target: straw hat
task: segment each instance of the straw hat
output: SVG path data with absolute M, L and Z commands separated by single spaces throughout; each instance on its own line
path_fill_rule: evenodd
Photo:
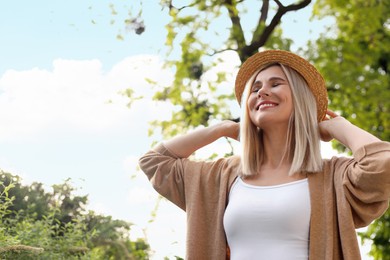
M 246 84 L 250 77 L 259 69 L 267 64 L 278 63 L 289 66 L 295 70 L 305 79 L 315 98 L 317 103 L 317 114 L 319 122 L 325 119 L 328 102 L 327 91 L 324 80 L 322 76 L 315 67 L 306 60 L 299 56 L 290 52 L 281 50 L 267 50 L 255 54 L 247 59 L 242 65 L 238 72 L 235 83 L 235 95 L 240 105 L 241 103 L 241 98 Z

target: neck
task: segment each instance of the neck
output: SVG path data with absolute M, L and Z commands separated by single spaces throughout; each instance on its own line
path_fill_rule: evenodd
M 277 168 L 281 166 L 290 166 L 292 160 L 289 155 L 290 154 L 289 147 L 287 143 L 287 131 L 288 133 L 287 127 L 281 127 L 277 128 L 273 128 L 272 130 L 268 130 L 264 129 L 263 132 L 264 159 L 263 165 L 272 168 Z

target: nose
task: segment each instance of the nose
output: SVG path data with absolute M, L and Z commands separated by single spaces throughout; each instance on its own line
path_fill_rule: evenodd
M 265 86 L 264 86 L 258 90 L 257 95 L 258 97 L 267 96 L 267 97 L 271 96 L 271 92 L 269 88 Z

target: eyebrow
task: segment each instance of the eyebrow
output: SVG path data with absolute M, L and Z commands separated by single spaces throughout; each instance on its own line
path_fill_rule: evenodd
M 285 79 L 280 77 L 274 76 L 275 77 L 271 77 L 268 81 L 280 81 L 287 82 L 287 80 Z M 262 85 L 262 81 L 256 80 L 253 84 L 252 86 L 261 85 Z

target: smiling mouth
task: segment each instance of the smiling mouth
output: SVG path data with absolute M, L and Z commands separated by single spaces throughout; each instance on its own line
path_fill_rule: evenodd
M 267 104 L 261 104 L 257 106 L 257 110 L 259 110 L 264 108 L 273 107 L 277 106 L 277 104 L 265 103 Z

